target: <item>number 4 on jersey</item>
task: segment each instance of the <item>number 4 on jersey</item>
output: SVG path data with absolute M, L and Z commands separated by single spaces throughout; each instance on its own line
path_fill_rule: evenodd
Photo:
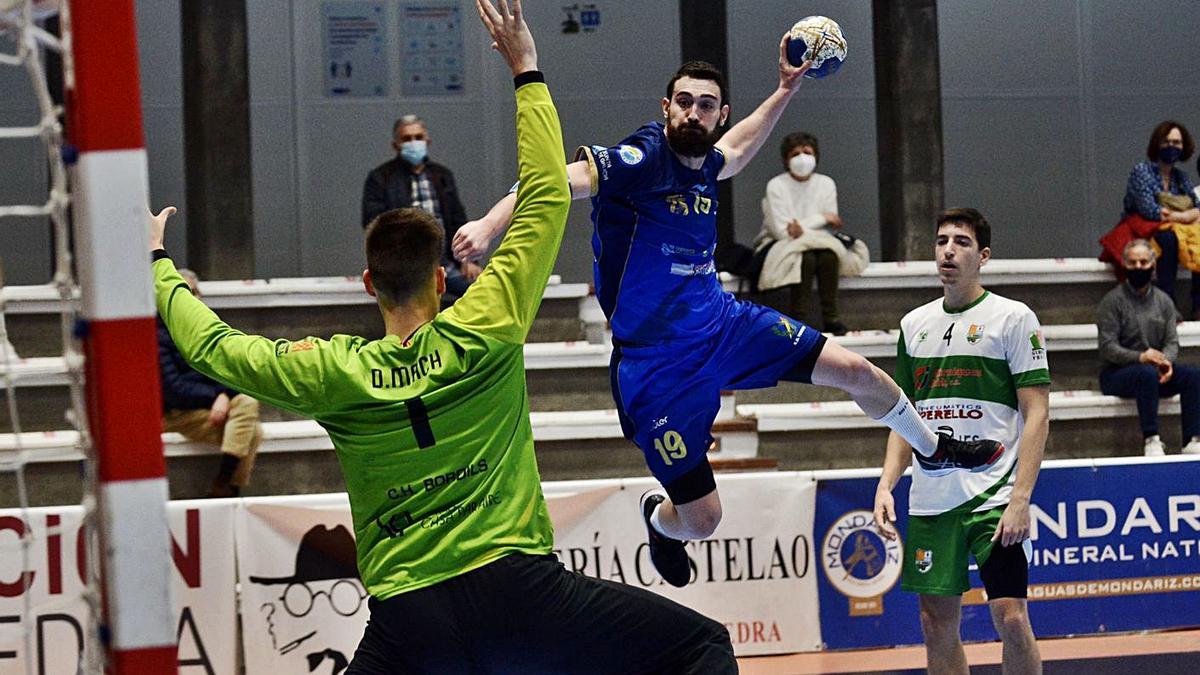
M 947 346 L 949 346 L 951 342 L 953 330 L 956 323 L 951 323 L 944 334 L 942 339 L 944 340 Z

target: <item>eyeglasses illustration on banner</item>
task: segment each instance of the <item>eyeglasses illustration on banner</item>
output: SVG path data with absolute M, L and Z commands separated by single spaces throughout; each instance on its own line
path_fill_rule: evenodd
M 368 595 L 357 582 L 351 579 L 341 579 L 333 584 L 328 590 L 314 590 L 305 582 L 291 583 L 285 589 L 283 594 L 279 596 L 285 610 L 293 617 L 302 618 L 311 612 L 318 596 L 325 596 L 333 610 L 341 616 L 350 617 L 358 612 Z
M 298 669 L 305 667 L 309 673 L 323 672 L 326 665 L 337 675 L 346 669 L 355 643 L 362 630 L 358 616 L 368 595 L 358 576 L 353 535 L 344 525 L 329 526 L 320 523 L 307 530 L 299 542 L 291 574 L 267 576 L 249 575 L 250 584 L 277 587 L 265 596 L 260 596 L 263 627 L 273 653 L 269 672 L 306 672 Z M 262 663 L 259 671 L 268 672 Z

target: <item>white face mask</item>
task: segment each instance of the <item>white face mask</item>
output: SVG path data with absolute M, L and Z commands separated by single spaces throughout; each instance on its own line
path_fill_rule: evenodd
M 792 157 L 789 161 L 788 165 L 790 172 L 802 178 L 806 178 L 812 174 L 816 166 L 816 158 L 812 155 L 806 153 L 802 153 Z

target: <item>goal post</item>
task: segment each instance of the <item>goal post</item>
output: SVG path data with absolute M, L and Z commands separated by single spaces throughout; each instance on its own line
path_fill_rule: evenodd
M 72 170 L 76 257 L 82 294 L 80 335 L 84 346 L 88 425 L 95 452 L 96 507 L 101 568 L 102 632 L 108 671 L 119 675 L 177 673 L 174 609 L 171 594 L 171 550 L 166 508 L 168 492 L 161 436 L 161 405 L 152 281 L 147 246 L 148 169 L 143 140 L 134 0 L 85 1 L 72 3 L 64 17 L 64 36 L 74 62 L 65 79 L 69 141 L 79 153 Z

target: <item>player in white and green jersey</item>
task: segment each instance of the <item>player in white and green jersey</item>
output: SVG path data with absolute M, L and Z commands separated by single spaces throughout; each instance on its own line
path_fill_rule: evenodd
M 991 232 L 987 220 L 975 209 L 949 209 L 939 217 L 935 256 L 944 297 L 909 312 L 901 321 L 895 380 L 912 400 L 920 416 L 935 432 L 966 440 L 992 438 L 1003 444 L 998 458 L 972 469 L 913 453 L 902 438 L 892 433 L 875 501 L 875 522 L 886 537 L 897 538 L 892 490 L 914 454 L 902 588 L 919 593 L 930 673 L 968 673 L 967 663 L 959 635 L 962 594 L 968 590 L 968 559 L 973 555 L 979 567 L 993 620 L 1004 645 L 1004 671 L 1016 673 L 1041 672 L 1041 665 L 1027 610 L 1029 501 L 1040 467 L 1048 431 L 1048 396 L 1050 380 L 1046 352 L 1037 318 L 1025 304 L 987 292 L 980 283 L 980 268 L 990 257 Z
M 401 209 L 380 214 L 367 228 L 365 287 L 378 301 L 388 335 L 378 341 L 343 335 L 292 341 L 246 335 L 228 326 L 194 297 L 161 246 L 167 211 L 154 218 L 151 236 L 158 310 L 182 354 L 198 371 L 267 403 L 314 418 L 329 433 L 344 475 L 353 517 L 359 571 L 369 594 L 370 621 L 346 674 L 534 672 L 737 672 L 730 639 L 723 625 L 648 591 L 567 572 L 552 554 L 553 532 L 536 465 L 522 350 L 561 242 L 570 202 L 559 118 L 536 62 L 536 51 L 518 1 L 478 1 L 480 16 L 515 75 L 520 186 L 512 227 L 480 277 L 449 310 L 438 312 L 446 275 L 440 264 L 444 233 L 433 217 L 418 209 Z

